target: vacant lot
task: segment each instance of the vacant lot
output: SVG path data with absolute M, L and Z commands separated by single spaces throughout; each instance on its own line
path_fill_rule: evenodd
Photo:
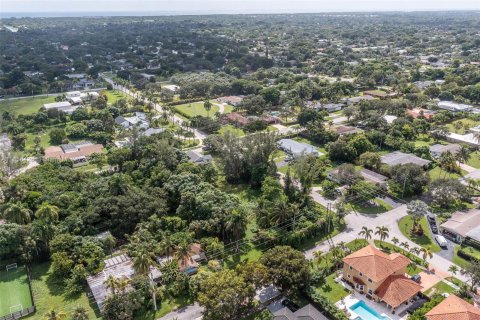
M 26 115 L 35 113 L 39 111 L 43 104 L 55 102 L 55 96 L 51 96 L 45 97 L 36 97 L 20 99 L 14 99 L 16 100 L 9 99 L 0 101 L 0 113 L 7 111 L 12 112 L 18 115 L 21 114 Z
M 102 93 L 100 94 L 105 94 L 107 98 L 108 103 L 112 104 L 119 100 L 123 98 L 128 98 L 126 94 L 120 91 L 116 90 L 104 90 L 100 92 Z
M 4 316 L 13 312 L 20 311 L 21 309 L 25 309 L 32 306 L 32 300 L 29 289 L 28 278 L 25 267 L 20 267 L 7 271 L 3 265 L 0 273 L 0 316 Z

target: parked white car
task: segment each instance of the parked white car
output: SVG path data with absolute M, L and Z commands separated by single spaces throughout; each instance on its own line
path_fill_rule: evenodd
M 440 247 L 444 248 L 448 247 L 448 242 L 444 236 L 440 235 L 436 235 L 435 238 L 435 239 L 440 246 Z

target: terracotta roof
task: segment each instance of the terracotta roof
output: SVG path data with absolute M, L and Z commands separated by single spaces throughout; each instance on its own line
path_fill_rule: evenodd
M 56 146 L 52 146 L 46 149 L 45 150 L 45 158 L 55 158 L 61 160 L 73 159 L 84 156 L 89 156 L 94 153 L 102 153 L 103 147 L 101 144 L 87 144 L 83 145 L 77 145 L 77 151 L 74 151 L 65 153 L 61 147 Z
M 444 300 L 425 315 L 428 320 L 480 320 L 480 309 L 476 307 L 464 300 L 452 294 Z
M 423 287 L 417 283 L 402 275 L 392 275 L 387 278 L 377 289 L 375 293 L 384 301 L 391 306 L 395 308 L 420 292 Z
M 408 258 L 398 253 L 393 253 L 389 255 L 383 252 L 372 245 L 367 245 L 367 246 L 347 256 L 343 260 L 344 263 L 350 266 L 357 271 L 362 273 L 369 278 L 371 278 L 375 283 L 381 281 L 398 271 L 406 267 L 411 262 Z

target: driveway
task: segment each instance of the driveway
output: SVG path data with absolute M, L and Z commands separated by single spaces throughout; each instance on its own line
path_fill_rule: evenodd
M 444 279 L 443 274 L 444 273 L 436 273 L 427 271 L 423 271 L 419 273 L 420 277 L 421 277 L 420 284 L 423 287 L 421 291 L 424 292 L 428 291 L 431 288 Z
M 448 248 L 442 248 L 442 250 L 441 251 L 436 253 L 438 255 L 450 261 L 452 261 L 454 257 L 454 252 L 456 244 L 453 242 L 447 239 L 448 244 L 447 247 Z M 435 241 L 435 239 L 432 240 Z
M 204 308 L 198 305 L 198 303 L 195 303 L 195 304 L 187 306 L 171 312 L 164 316 L 156 320 L 194 320 L 201 319 Z

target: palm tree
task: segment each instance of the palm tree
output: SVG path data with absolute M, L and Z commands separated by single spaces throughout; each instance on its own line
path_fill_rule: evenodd
M 142 247 L 132 259 L 133 268 L 135 272 L 141 275 L 145 275 L 149 277 L 153 302 L 154 306 L 154 310 L 157 311 L 156 295 L 155 284 L 153 280 L 153 276 L 151 272 L 151 267 L 156 264 L 155 258 L 153 253 L 144 247 Z
M 239 249 L 239 241 L 245 232 L 248 223 L 247 219 L 247 215 L 246 215 L 244 210 L 238 210 L 234 209 L 227 219 L 225 227 L 227 231 L 231 232 L 236 243 L 236 253 Z
M 395 237 L 393 237 L 391 241 L 392 241 L 392 244 L 393 242 L 395 246 L 397 246 L 399 242 L 399 239 Z
M 377 226 L 376 229 L 375 235 L 378 235 L 380 239 L 381 245 L 385 239 L 389 237 L 389 229 L 385 226 Z
M 9 203 L 3 214 L 3 217 L 9 222 L 20 224 L 26 224 L 30 222 L 31 221 L 31 217 L 32 211 L 22 205 L 19 201 L 18 203 Z
M 67 319 L 67 316 L 65 312 L 59 311 L 58 312 L 53 309 L 52 309 L 47 313 L 45 314 L 44 319 L 47 320 L 63 320 Z
M 112 295 L 114 295 L 118 287 L 118 282 L 117 278 L 116 278 L 111 275 L 109 275 L 105 281 L 106 288 L 109 289 L 110 289 Z
M 316 250 L 318 251 L 313 252 L 313 256 L 318 262 L 320 264 L 323 254 L 324 253 L 320 250 Z
M 449 268 L 448 271 L 451 272 L 452 276 L 451 277 L 452 279 L 457 272 L 458 272 L 458 268 L 457 266 L 452 264 Z
M 449 151 L 442 153 L 438 161 L 439 166 L 449 172 L 453 172 L 457 171 L 458 168 L 455 157 L 450 151 Z
M 457 151 L 456 155 L 456 159 L 461 163 L 466 163 L 471 157 L 471 151 L 469 147 L 462 145 L 460 149 Z
M 365 226 L 363 226 L 361 231 L 357 234 L 360 236 L 363 236 L 365 239 L 367 241 L 373 238 L 372 237 L 373 230 L 368 228 Z
M 164 236 L 160 244 L 160 245 L 162 248 L 163 253 L 168 256 L 170 256 L 174 253 L 176 246 L 174 242 L 172 241 L 170 236 Z
M 204 108 L 207 112 L 207 117 L 209 117 L 209 113 L 212 107 L 212 103 L 207 99 L 206 101 L 205 99 L 203 106 Z
M 405 251 L 409 249 L 409 245 L 408 242 L 401 242 L 400 244 L 400 248 L 401 246 L 404 250 Z
M 430 248 L 426 248 L 422 247 L 420 250 L 420 251 L 422 254 L 422 258 L 426 264 L 427 261 L 427 258 L 430 258 L 430 260 L 433 256 L 433 254 Z
M 182 242 L 176 247 L 174 256 L 180 263 L 181 268 L 186 267 L 188 261 L 191 259 L 190 254 L 190 246 L 188 242 L 184 241 L 185 242 Z
M 39 219 L 44 221 L 48 223 L 54 223 L 58 222 L 59 216 L 59 208 L 46 202 L 45 202 L 40 205 L 40 206 L 35 213 L 35 216 Z

